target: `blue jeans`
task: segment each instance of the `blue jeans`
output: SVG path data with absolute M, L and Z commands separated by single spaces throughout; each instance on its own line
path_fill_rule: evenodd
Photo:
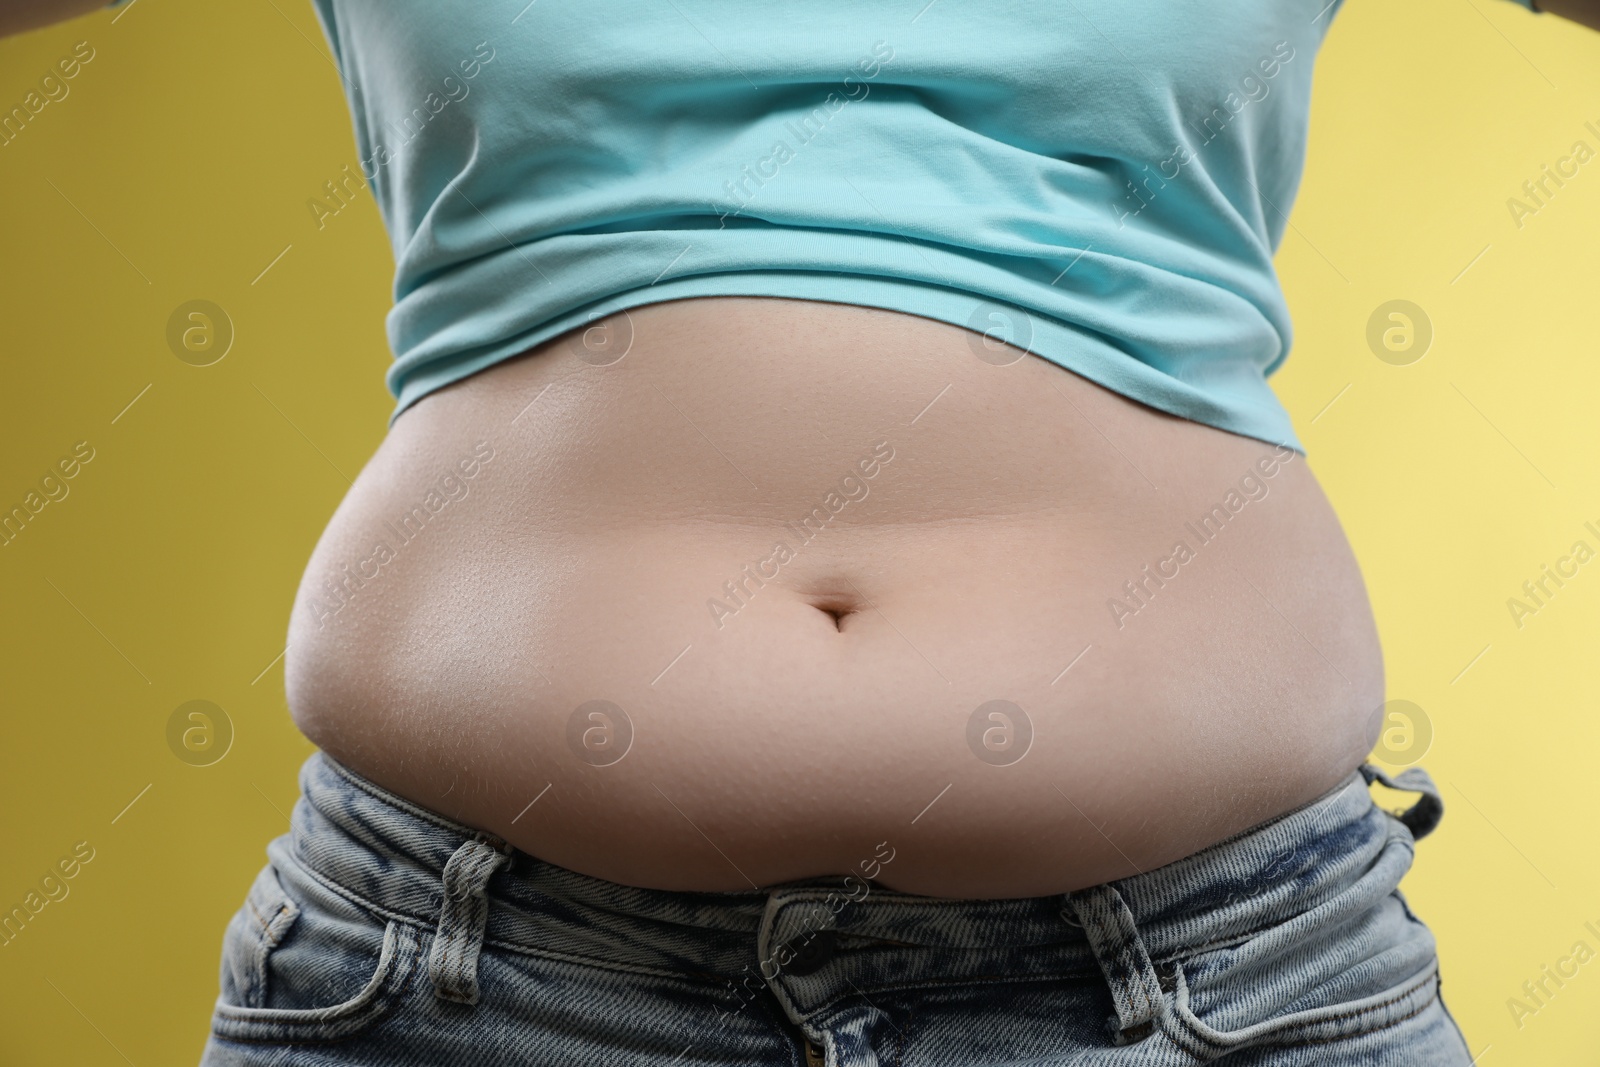
M 1443 808 L 1428 776 L 1415 768 L 1392 779 L 1369 765 L 1314 803 L 1160 869 L 1059 896 L 997 900 L 936 899 L 893 892 L 865 879 L 824 878 L 737 894 L 633 889 L 546 863 L 390 794 L 317 753 L 304 765 L 291 833 L 270 843 L 265 867 L 224 935 L 221 987 L 202 1064 L 722 1067 L 910 1067 L 1180 1065 L 1468 1067 L 1470 1056 L 1442 1001 L 1434 939 L 1396 890 L 1418 839 L 1435 826 Z M 1398 818 L 1375 805 L 1366 786 L 1373 781 L 1423 794 Z

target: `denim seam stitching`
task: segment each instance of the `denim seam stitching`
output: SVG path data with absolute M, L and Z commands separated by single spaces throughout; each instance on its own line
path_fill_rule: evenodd
M 1259 1045 L 1288 1045 L 1288 1047 L 1302 1047 L 1327 1044 L 1369 1036 L 1397 1026 L 1421 1014 L 1439 1000 L 1436 985 L 1434 994 L 1410 1012 L 1377 1026 L 1333 1037 L 1319 1038 L 1295 1038 L 1287 1034 L 1264 1038 Z M 1391 1005 L 1397 1001 L 1390 1001 L 1380 1005 L 1373 1006 L 1374 1010 Z M 1339 1017 L 1327 1021 L 1337 1021 Z
M 721 985 L 725 980 L 725 975 L 696 971 L 676 971 L 623 964 L 597 958 L 557 952 L 486 936 L 483 945 L 510 952 L 626 973 L 681 980 L 686 973 L 705 976 L 708 984 Z M 405 924 L 424 934 L 436 933 L 438 920 L 397 910 L 376 903 L 316 870 L 296 857 L 294 861 L 306 875 L 330 891 L 384 919 Z
M 1439 1000 L 1437 992 L 1414 1010 L 1381 1025 L 1336 1037 L 1324 1038 L 1302 1038 L 1289 1047 L 1331 1044 L 1336 1042 L 1369 1036 L 1397 1026 L 1421 1014 Z M 1272 1042 L 1282 1044 L 1282 1041 Z
M 1355 779 L 1366 781 L 1359 768 L 1339 784 L 1317 798 L 1281 815 L 1273 817 L 1195 852 L 1161 868 L 1105 883 L 1112 886 L 1119 886 L 1149 879 L 1151 875 L 1168 867 L 1176 867 L 1180 865 L 1192 865 L 1195 860 L 1257 835 L 1266 829 L 1284 824 L 1332 797 L 1337 797 L 1349 789 Z M 1357 820 L 1368 818 L 1374 809 L 1384 814 L 1390 825 L 1390 837 L 1398 836 L 1391 831 L 1397 822 L 1366 793 L 1370 808 L 1357 816 Z
M 281 943 L 279 936 L 273 932 L 272 924 L 284 915 L 289 912 L 292 905 L 287 904 L 281 906 L 273 915 L 271 919 L 264 922 L 263 927 L 264 938 L 272 948 L 277 948 Z
M 1123 957 L 1119 961 L 1120 969 L 1125 973 L 1124 986 L 1138 995 L 1138 1009 L 1146 1021 L 1156 1014 L 1153 1006 L 1144 987 L 1142 969 L 1138 966 L 1137 959 L 1133 957 L 1131 945 L 1125 944 L 1118 956 Z
M 1438 999 L 1439 968 L 1435 965 L 1430 967 L 1424 977 L 1412 983 L 1393 996 L 1376 1003 L 1323 1018 L 1300 1023 L 1292 1023 L 1285 1027 L 1283 1032 L 1266 1034 L 1260 1041 L 1245 1045 L 1219 1043 L 1194 1030 L 1185 1019 L 1181 1019 L 1185 1033 L 1210 1049 L 1222 1052 L 1236 1051 L 1254 1045 L 1283 1043 L 1286 1033 L 1298 1027 L 1332 1024 L 1357 1018 L 1382 1011 L 1412 996 L 1432 982 L 1434 986 L 1433 994 L 1413 1011 L 1401 1017 L 1372 1028 L 1334 1037 L 1302 1040 L 1299 1044 L 1325 1044 L 1375 1033 L 1413 1017 L 1425 1009 Z
M 437 919 L 431 919 L 425 915 L 416 915 L 385 906 L 373 901 L 317 870 L 298 856 L 291 856 L 292 860 L 303 873 L 329 891 L 383 919 L 402 922 L 424 932 L 436 931 Z
M 1335 893 L 1327 899 L 1293 914 L 1259 925 L 1241 933 L 1218 938 L 1197 946 L 1183 946 L 1183 952 L 1175 951 L 1157 958 L 1152 955 L 1152 962 L 1181 962 L 1201 953 L 1242 943 L 1312 912 L 1338 897 Z M 1390 843 L 1397 840 L 1415 856 L 1415 848 L 1392 834 L 1380 852 L 1387 849 Z
M 282 1021 L 253 1017 L 251 1013 L 266 1011 L 329 1011 L 337 1009 L 360 997 L 362 990 L 344 1002 L 316 1009 L 284 1009 L 246 1008 L 242 1011 L 235 1005 L 219 1003 L 217 1011 L 220 1016 L 234 1022 L 246 1025 L 294 1027 L 320 1025 L 324 1020 L 298 1020 Z M 408 949 L 414 942 L 414 938 L 408 937 L 397 945 L 395 957 L 390 963 L 387 974 L 372 998 L 362 1008 L 360 1014 L 365 1015 L 386 999 L 389 988 L 397 981 L 397 975 L 402 979 L 411 966 L 416 954 Z
M 483 945 L 516 954 L 622 973 L 648 976 L 719 987 L 726 983 L 726 976 L 715 972 L 671 970 L 624 964 L 596 958 L 547 950 L 486 936 Z M 1074 980 L 1103 977 L 1097 970 L 1063 971 L 1040 975 L 977 975 L 942 981 L 926 981 L 873 987 L 873 992 L 894 992 L 921 989 L 939 989 L 966 984 L 1028 984 L 1065 979 Z M 292 857 L 298 868 L 325 888 L 385 919 L 403 923 L 423 933 L 436 931 L 436 925 L 425 918 L 379 905 L 326 876 L 297 857 Z M 851 994 L 841 994 L 809 1009 L 808 1013 L 822 1012 Z
M 330 1036 L 297 1036 L 219 1035 L 212 1031 L 217 1040 L 242 1044 L 304 1045 L 322 1045 L 345 1041 L 363 1033 L 382 1022 L 394 1009 L 413 980 L 417 963 L 421 956 L 420 942 L 409 936 L 401 947 L 402 957 L 399 963 L 399 973 L 391 975 L 358 1024 L 353 1023 L 349 1031 Z M 322 1024 L 238 1019 L 219 1012 L 223 1017 L 236 1025 L 285 1028 L 289 1029 Z
M 486 935 L 483 945 L 509 952 L 624 973 L 682 980 L 688 975 L 702 976 L 706 984 L 719 985 L 725 982 L 726 976 L 712 972 L 671 970 L 618 963 L 614 961 L 542 949 Z M 398 921 L 425 933 L 437 931 L 437 919 L 398 910 L 373 901 L 322 873 L 299 855 L 291 855 L 290 860 L 305 874 L 329 891 L 386 920 Z M 970 981 L 1001 983 L 1019 980 L 1013 975 L 981 975 L 968 979 L 955 979 L 942 983 L 916 983 L 876 987 L 883 990 L 938 988 Z M 1062 971 L 1040 976 L 1028 976 L 1025 981 L 1102 977 L 1097 971 Z M 943 900 L 929 899 L 916 903 L 941 904 Z M 834 1002 L 828 1001 L 814 1011 Z

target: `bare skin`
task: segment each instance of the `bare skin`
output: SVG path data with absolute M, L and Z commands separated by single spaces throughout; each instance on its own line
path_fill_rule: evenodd
M 1030 355 L 1002 368 L 973 356 L 967 331 L 891 313 L 798 301 L 706 299 L 636 310 L 630 355 L 607 367 L 578 357 L 565 338 L 427 397 L 399 420 L 335 515 L 310 562 L 291 621 L 286 669 L 292 715 L 311 740 L 377 782 L 559 864 L 621 882 L 671 889 L 740 889 L 824 873 L 865 872 L 892 888 L 953 897 L 1056 893 L 1168 862 L 1315 797 L 1360 762 L 1383 690 L 1381 656 L 1359 569 L 1308 464 L 1261 443 L 1153 412 Z M 101 10 L 103 0 L 0 0 L 0 37 Z M 829 499 L 830 488 L 852 496 L 813 538 L 785 527 Z M 1546 12 L 1600 30 L 1600 0 L 1539 0 Z M 1249 497 L 1213 539 L 1190 527 L 1235 489 Z M 1022 710 L 969 725 L 998 699 Z M 386 526 L 411 512 L 415 537 Z
M 1591 29 L 1600 30 L 1600 0 L 1537 0 L 1537 6 L 1544 12 L 1562 17 Z
M 866 871 L 887 887 L 935 896 L 1010 897 L 1062 892 L 1170 862 L 1321 795 L 1357 765 L 1371 744 L 1366 722 L 1384 698 L 1380 647 L 1357 563 L 1303 455 L 1151 410 L 1025 352 L 1005 367 L 976 356 L 977 333 L 896 312 L 794 300 L 710 297 L 633 309 L 631 349 L 616 363 L 621 317 L 578 339 L 570 335 L 430 395 L 401 416 L 338 510 L 312 556 L 291 620 L 286 667 L 291 713 L 310 739 L 356 771 L 423 805 L 502 836 L 528 853 L 591 875 L 650 888 L 722 891 L 851 871 L 892 849 L 892 863 Z M 996 699 L 1019 706 L 1034 736 L 1021 759 L 1022 717 L 970 719 Z
M 0 0 L 0 37 L 27 31 L 104 9 L 111 0 Z

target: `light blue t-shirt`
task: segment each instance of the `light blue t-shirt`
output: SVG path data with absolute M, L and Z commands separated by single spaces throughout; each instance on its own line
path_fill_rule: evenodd
M 396 359 L 386 378 L 401 411 L 428 393 L 618 309 L 707 294 L 791 297 L 893 309 L 987 332 L 1135 400 L 1189 420 L 1304 450 L 1267 380 L 1289 352 L 1292 324 L 1272 261 L 1302 178 L 1313 61 L 1342 0 L 853 0 L 766 4 L 730 0 L 313 0 L 345 82 L 360 157 L 335 191 L 349 200 L 369 181 L 392 242 L 397 271 L 387 333 Z

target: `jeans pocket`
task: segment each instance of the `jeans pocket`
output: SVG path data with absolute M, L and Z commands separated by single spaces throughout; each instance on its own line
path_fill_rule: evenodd
M 232 1041 L 293 1043 L 331 1041 L 353 1037 L 385 1018 L 402 996 L 420 961 L 422 936 L 407 923 L 379 919 L 340 899 L 331 904 L 318 896 L 297 901 L 286 891 L 277 871 L 270 863 L 257 877 L 242 908 L 233 916 L 224 935 L 219 996 L 211 1019 L 214 1036 Z
M 1257 932 L 1247 941 L 1198 953 L 1173 964 L 1172 1011 L 1178 1038 L 1207 1060 L 1244 1047 L 1260 1045 L 1311 1045 L 1356 1037 L 1402 1023 L 1428 1010 L 1439 998 L 1439 966 L 1433 934 L 1412 914 L 1394 888 L 1379 896 L 1379 889 L 1398 879 L 1391 871 L 1351 899 L 1331 899 L 1318 908 Z
M 1266 1045 L 1296 1046 L 1320 1044 L 1359 1036 L 1393 1026 L 1420 1014 L 1438 999 L 1439 972 L 1436 960 L 1389 987 L 1364 996 L 1349 998 L 1321 998 L 1327 1002 L 1280 1013 L 1250 1023 L 1240 1019 L 1235 1011 L 1232 1018 L 1204 1020 L 1194 1010 L 1182 966 L 1177 967 L 1173 1012 L 1180 1029 L 1179 1042 L 1205 1061 L 1243 1048 Z

